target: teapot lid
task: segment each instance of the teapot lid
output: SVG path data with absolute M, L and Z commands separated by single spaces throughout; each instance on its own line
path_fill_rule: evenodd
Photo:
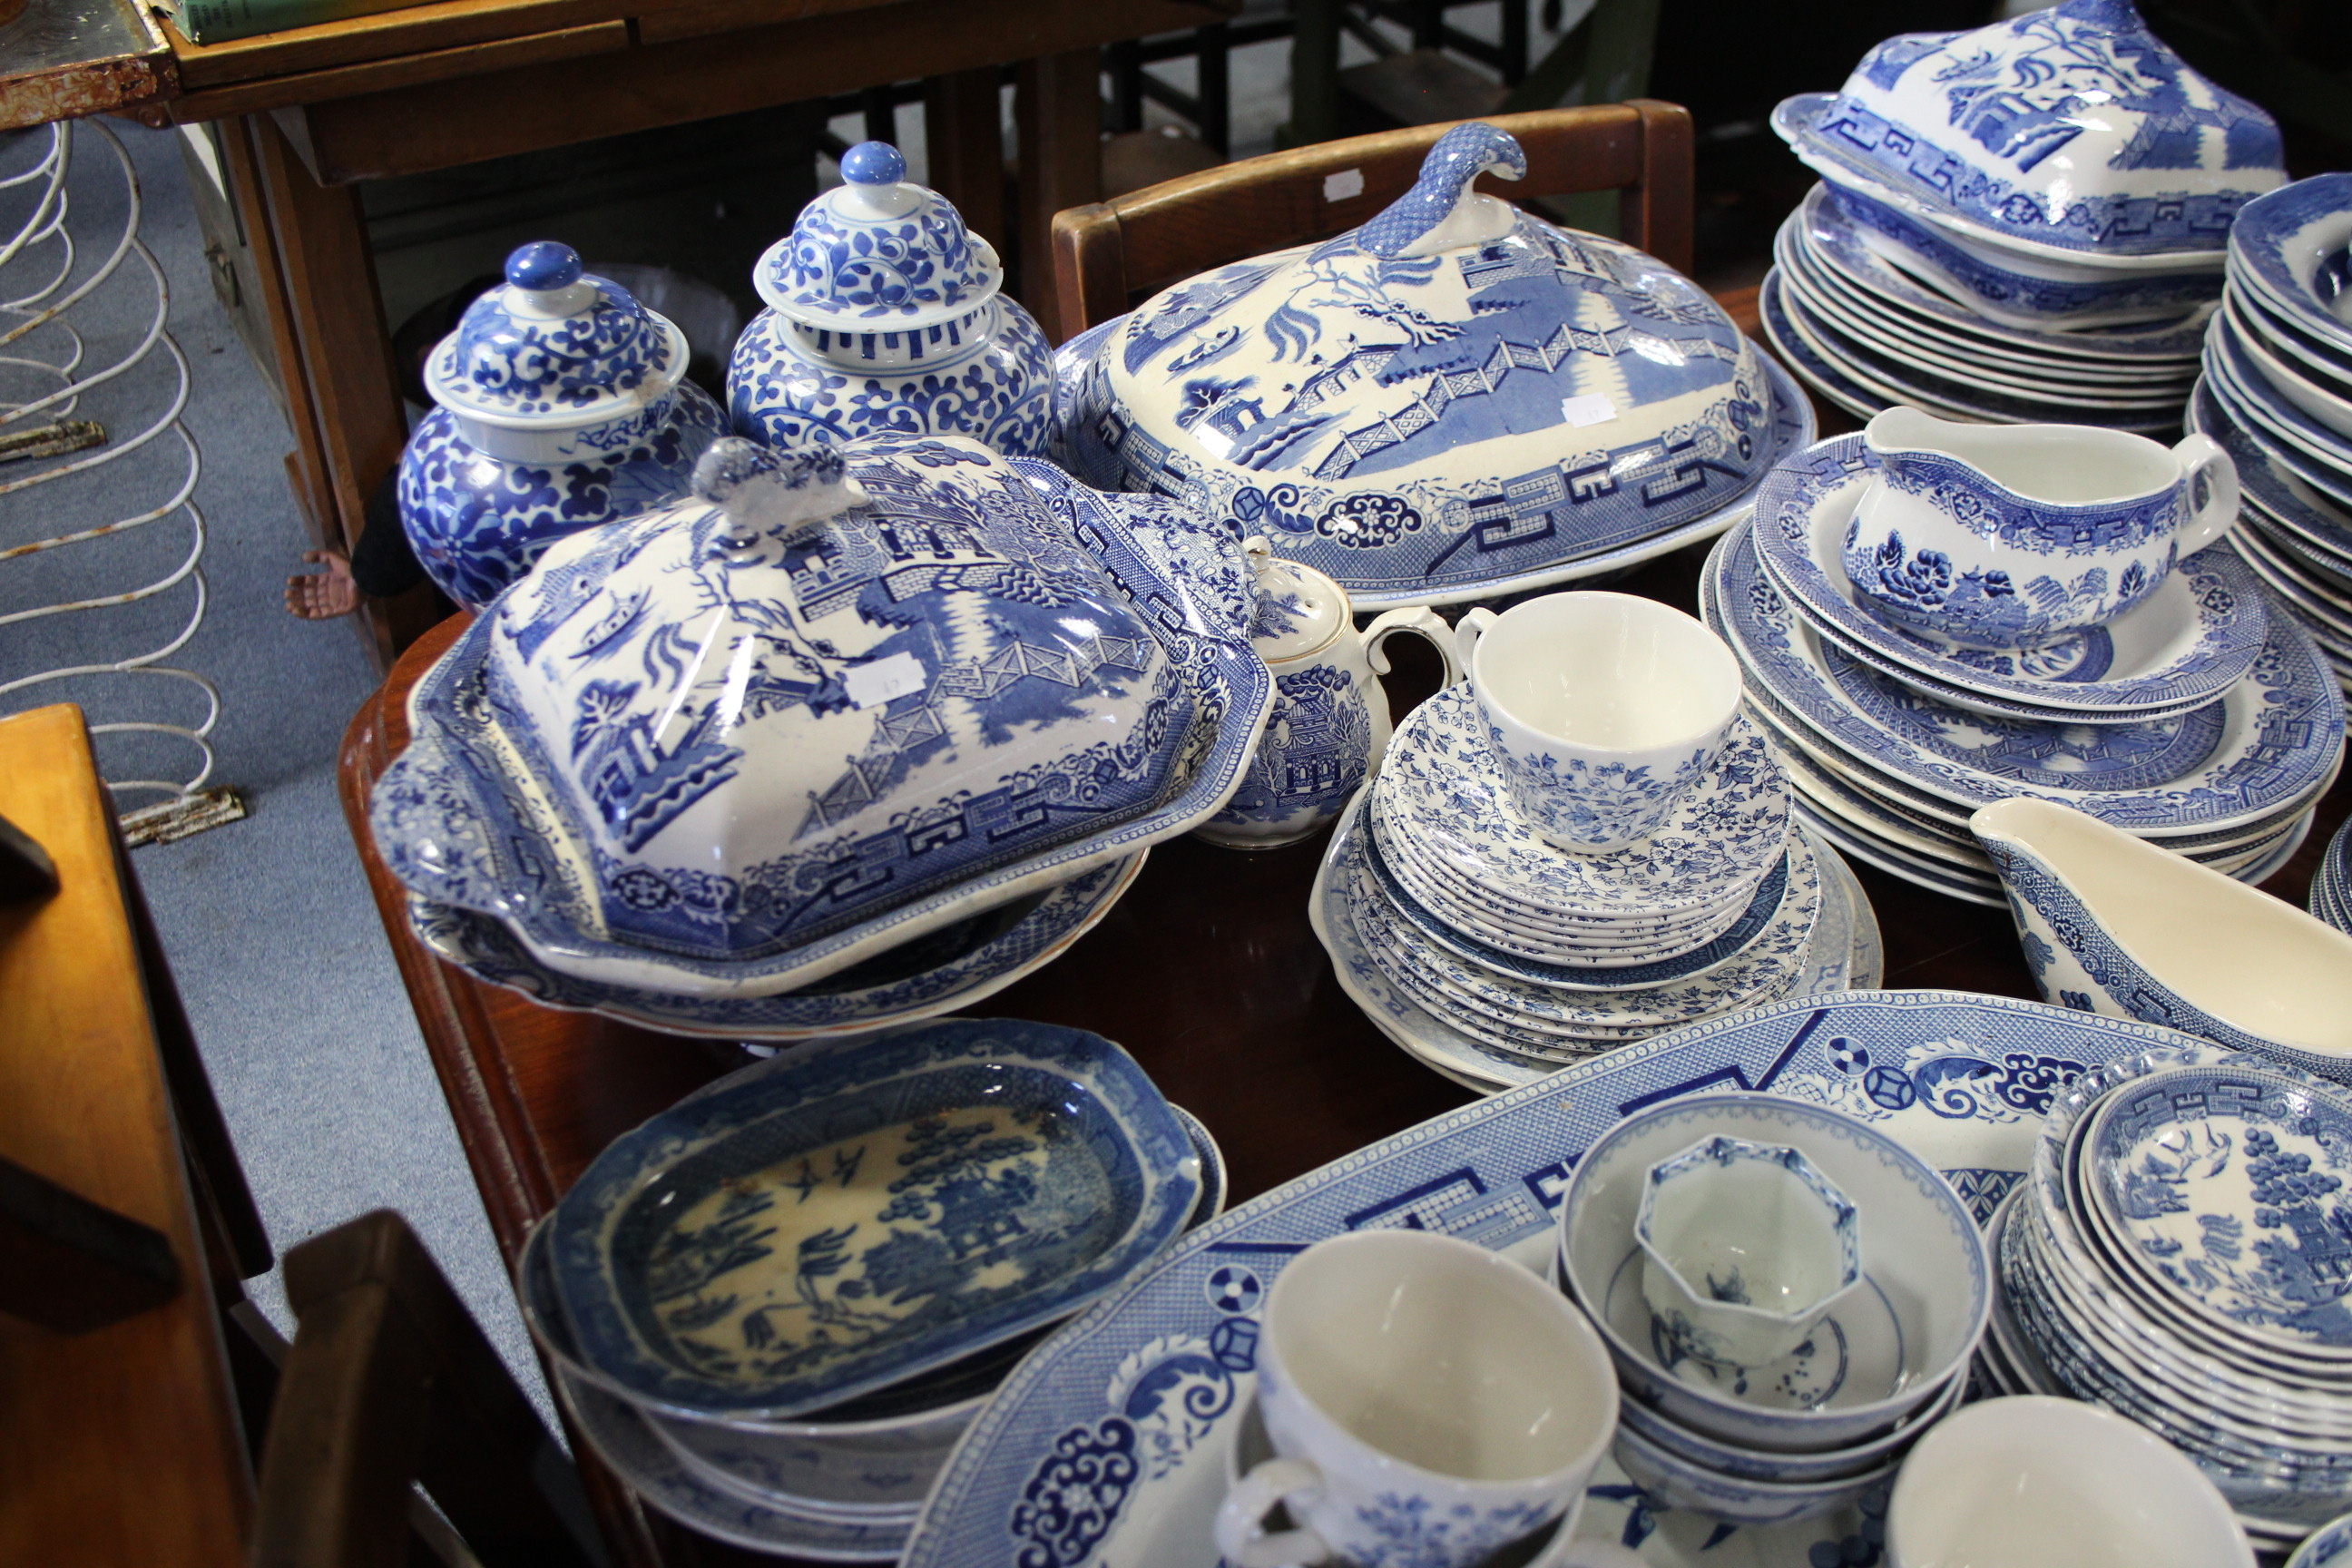
M 1352 607 L 1345 590 L 1326 574 L 1277 555 L 1265 535 L 1249 538 L 1244 545 L 1255 576 L 1251 633 L 1255 652 L 1269 664 L 1313 654 L 1327 647 L 1350 621 Z
M 579 426 L 631 413 L 667 394 L 684 374 L 688 355 L 683 332 L 614 282 L 585 273 L 577 252 L 560 242 L 541 241 L 520 246 L 507 258 L 504 285 L 489 289 L 467 309 L 456 331 L 437 345 L 425 369 L 426 386 L 438 404 L 483 423 L 518 428 Z
M 764 301 L 779 313 L 813 327 L 864 332 L 900 331 L 939 324 L 979 310 L 1002 289 L 1003 268 L 988 241 L 970 232 L 955 207 L 933 190 L 905 181 L 906 160 L 890 143 L 869 140 L 851 148 L 840 160 L 845 184 L 821 194 L 803 209 L 790 234 L 770 247 L 754 268 L 753 285 Z

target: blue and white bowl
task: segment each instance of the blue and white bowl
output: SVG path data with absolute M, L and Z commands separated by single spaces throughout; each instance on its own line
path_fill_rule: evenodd
M 2326 1524 L 2307 1537 L 2286 1562 L 2284 1568 L 2352 1568 L 2352 1514 L 2347 1514 Z
M 1767 1527 L 1815 1518 L 1856 1501 L 1874 1489 L 1891 1485 L 1898 1466 L 1893 1459 L 1855 1476 L 1801 1481 L 1768 1482 L 1728 1475 L 1691 1462 L 1629 1426 L 1621 1424 L 1612 1452 L 1617 1463 L 1654 1505 L 1689 1511 L 1726 1526 Z
M 1654 1408 L 1630 1400 L 1620 1403 L 1620 1426 L 1687 1465 L 1720 1477 L 1778 1485 L 1807 1485 L 1847 1479 L 1876 1470 L 1896 1458 L 1940 1418 L 1960 1404 L 1968 1390 L 1967 1378 L 1954 1378 L 1927 1404 L 1888 1432 L 1861 1443 L 1820 1452 L 1775 1451 L 1730 1444 L 1679 1424 Z
M 2352 243 L 2352 173 L 2329 173 L 2299 181 L 2248 204 L 2230 235 L 2231 276 L 2293 327 L 2305 333 L 2332 354 L 2352 363 L 2352 274 L 2347 274 L 2347 243 Z

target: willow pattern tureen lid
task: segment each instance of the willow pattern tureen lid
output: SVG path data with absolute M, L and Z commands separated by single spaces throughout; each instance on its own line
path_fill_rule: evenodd
M 1522 149 L 1502 130 L 1473 122 L 1451 130 L 1432 148 L 1414 189 L 1364 226 L 1330 240 L 1226 267 L 1165 291 L 1108 332 L 1085 373 L 1064 428 L 1071 459 L 1088 482 L 1168 494 L 1266 536 L 1279 553 L 1325 573 L 1361 603 L 1445 601 L 1668 533 L 1735 504 L 1774 460 L 1772 387 L 1756 351 L 1707 294 L 1653 257 L 1616 241 L 1554 226 L 1470 188 L 1482 170 L 1517 179 L 1527 168 Z
M 1048 508 L 1071 504 L 974 441 L 920 437 L 777 451 L 733 437 L 717 442 L 697 468 L 697 500 L 560 541 L 496 606 L 484 700 L 577 842 L 590 846 L 605 926 L 617 940 L 685 956 L 749 958 L 783 951 L 922 894 L 1141 815 L 1159 801 L 1193 734 L 1193 689 L 1107 568 Z
M 426 385 L 436 401 L 460 416 L 517 429 L 576 426 L 631 414 L 668 393 L 684 374 L 689 354 L 682 331 L 615 283 L 585 272 L 576 251 L 557 242 L 540 241 L 519 247 L 507 258 L 504 284 L 487 291 L 466 310 L 456 331 L 437 345 L 425 368 Z
M 767 304 L 786 316 L 813 327 L 869 331 L 906 330 L 952 321 L 982 306 L 1001 289 L 1003 270 L 987 240 L 970 232 L 954 206 L 929 188 L 905 181 L 905 158 L 887 142 L 866 142 L 851 148 L 840 161 L 845 184 L 821 194 L 803 209 L 791 233 L 768 249 L 753 270 L 754 287 Z
M 1817 166 L 1825 160 L 1885 183 L 1893 192 L 2002 240 L 2063 250 L 2124 256 L 2221 249 L 2238 206 L 2285 181 L 2280 132 L 2269 113 L 2200 76 L 2148 29 L 2130 0 L 2065 0 L 2064 4 L 1971 31 L 1897 35 L 1872 49 L 1837 95 L 1810 94 L 1785 102 L 1774 123 Z

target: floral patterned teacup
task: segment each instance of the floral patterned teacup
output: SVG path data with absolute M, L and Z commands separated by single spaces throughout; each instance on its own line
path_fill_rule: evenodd
M 1510 797 L 1529 826 L 1548 841 L 1570 852 L 1601 854 L 1649 837 L 1712 764 L 1739 709 L 1742 683 L 1738 663 L 1724 642 L 1694 617 L 1661 603 L 1622 594 L 1585 591 L 1542 595 L 1498 615 L 1481 606 L 1465 613 L 1455 632 L 1466 649 L 1470 678 Z
M 1327 1238 L 1287 1263 L 1267 1299 L 1258 1352 L 1258 1406 L 1277 1457 L 1253 1467 L 1230 1491 L 1215 1521 L 1218 1550 L 1236 1568 L 1344 1562 L 1364 1568 L 1466 1568 L 1570 1513 L 1615 1432 L 1619 1396 L 1607 1349 L 1580 1309 L 1516 1261 L 1457 1238 L 1415 1230 L 1370 1230 Z M 1290 1513 L 1293 1529 L 1268 1531 L 1265 1522 L 1278 1502 Z

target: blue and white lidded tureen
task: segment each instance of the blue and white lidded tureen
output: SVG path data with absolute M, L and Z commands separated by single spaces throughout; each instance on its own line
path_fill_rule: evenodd
M 618 941 L 684 956 L 743 959 L 788 949 L 908 900 L 1141 814 L 1157 804 L 1194 730 L 1194 690 L 1103 563 L 1046 510 L 1071 504 L 971 441 L 922 437 L 778 452 L 730 438 L 705 458 L 698 501 L 562 543 L 497 608 L 483 697 L 577 840 L 590 846 L 604 928 Z
M 1773 392 L 1759 355 L 1707 294 L 1658 260 L 1617 241 L 1559 228 L 1471 189 L 1480 172 L 1523 175 L 1525 154 L 1509 134 L 1475 121 L 1451 130 L 1431 149 L 1415 188 L 1366 225 L 1330 240 L 1228 266 L 1166 291 L 1104 335 L 1068 416 L 1065 449 L 1088 483 L 1165 493 L 1270 538 L 1276 551 L 1334 579 L 1362 606 L 1456 602 L 1578 575 L 1574 563 L 1698 522 L 1739 503 L 1773 459 Z
M 737 341 L 728 376 L 730 411 L 735 431 L 780 447 L 883 435 L 954 434 L 972 437 L 1008 456 L 1043 455 L 1051 427 L 1051 353 L 1035 321 L 1018 303 L 1002 295 L 1003 269 L 987 240 L 970 232 L 953 206 L 934 192 L 904 180 L 904 157 L 887 142 L 866 142 L 850 149 L 840 162 L 845 184 L 820 195 L 756 266 L 753 284 L 767 305 Z
M 689 353 L 682 331 L 609 280 L 588 274 L 571 247 L 544 240 L 519 247 L 508 258 L 505 283 L 478 299 L 428 360 L 424 379 L 438 406 L 414 431 L 400 463 L 398 496 L 404 527 L 425 573 L 452 600 L 478 610 L 522 574 L 551 542 L 569 534 L 669 502 L 687 492 L 697 458 L 726 430 L 724 414 L 709 395 L 684 378 Z
M 1804 95 L 1781 104 L 1774 125 L 1813 166 L 1833 180 L 1967 236 L 2024 253 L 2187 267 L 2200 258 L 2217 268 L 2237 207 L 2285 181 L 2279 130 L 2268 113 L 2199 75 L 2147 27 L 2130 0 L 2066 0 L 2063 4 L 1971 31 L 1897 35 L 1867 55 L 1839 93 Z

